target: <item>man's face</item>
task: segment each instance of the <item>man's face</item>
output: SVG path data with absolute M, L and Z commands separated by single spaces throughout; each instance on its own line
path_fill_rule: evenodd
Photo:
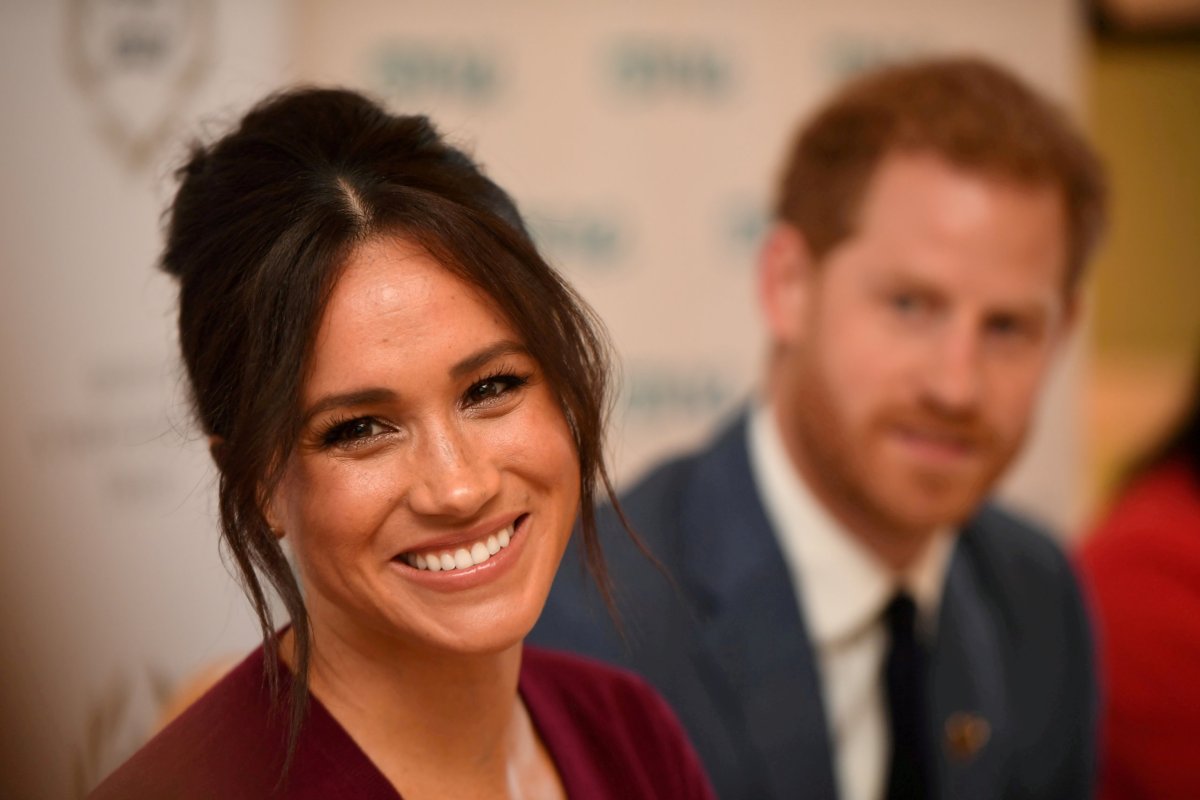
M 764 252 L 764 300 L 778 352 L 770 389 L 788 452 L 818 496 L 844 524 L 873 536 L 924 537 L 936 527 L 961 521 L 975 508 L 1020 447 L 1035 406 L 1037 390 L 1070 317 L 1064 285 L 1066 260 L 1065 219 L 1060 193 L 1052 187 L 1014 183 L 959 169 L 933 154 L 895 154 L 883 160 L 864 196 L 855 233 L 813 264 L 798 233 L 789 229 Z

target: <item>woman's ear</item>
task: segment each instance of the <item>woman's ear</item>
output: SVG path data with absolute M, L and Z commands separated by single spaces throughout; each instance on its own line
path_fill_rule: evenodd
M 760 252 L 758 266 L 759 288 L 759 300 L 773 345 L 786 345 L 797 341 L 802 335 L 809 298 L 811 294 L 815 266 L 808 245 L 802 232 L 790 223 L 779 221 L 771 228 Z
M 283 514 L 280 511 L 280 502 L 278 498 L 278 492 L 276 491 L 266 496 L 263 507 L 263 516 L 267 523 L 272 534 L 278 539 L 282 539 L 286 534 L 286 527 Z
M 215 464 L 220 469 L 222 465 L 222 461 L 225 444 L 224 437 L 210 433 L 208 440 L 210 454 Z
M 282 518 L 277 508 L 276 496 L 273 492 L 264 502 L 263 515 L 273 535 L 278 539 L 282 539 L 285 534 Z M 219 470 L 222 468 L 222 462 L 225 456 L 225 440 L 220 436 L 211 434 L 208 438 L 210 453 Z

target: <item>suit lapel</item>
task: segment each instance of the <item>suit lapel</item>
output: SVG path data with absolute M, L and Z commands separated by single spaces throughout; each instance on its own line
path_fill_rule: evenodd
M 815 660 L 784 559 L 763 510 L 752 476 L 746 448 L 745 418 L 726 430 L 713 448 L 698 462 L 681 503 L 685 550 L 681 555 L 683 582 L 698 611 L 702 646 L 696 657 L 729 708 L 736 708 L 745 726 L 745 735 L 758 759 L 763 782 L 771 797 L 836 797 L 827 728 Z
M 983 799 L 1002 796 L 1004 789 L 1001 782 L 1006 724 L 1005 714 L 1006 704 L 1002 638 L 998 621 L 986 601 L 987 593 L 975 565 L 969 527 L 961 535 L 951 562 L 942 603 L 931 676 L 934 705 L 931 739 L 938 757 L 939 795 L 944 798 L 969 797 Z

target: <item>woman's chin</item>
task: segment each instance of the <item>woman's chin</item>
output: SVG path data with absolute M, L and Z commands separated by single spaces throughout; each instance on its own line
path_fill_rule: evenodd
M 431 632 L 426 641 L 427 648 L 431 651 L 439 651 L 448 655 L 475 656 L 497 655 L 520 646 L 536 622 L 537 614 L 495 615 L 471 615 L 469 619 L 449 620 L 443 621 L 436 632 Z

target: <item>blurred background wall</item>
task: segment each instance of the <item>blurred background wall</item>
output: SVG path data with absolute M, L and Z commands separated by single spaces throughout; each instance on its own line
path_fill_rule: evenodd
M 611 443 L 619 476 L 626 481 L 666 452 L 693 443 L 754 391 L 762 338 L 753 299 L 752 268 L 777 166 L 795 122 L 838 81 L 875 62 L 943 51 L 976 51 L 1007 64 L 1088 121 L 1115 166 L 1119 220 L 1094 291 L 1096 312 L 1086 335 L 1074 341 L 1045 398 L 1036 437 L 1002 493 L 1069 538 L 1100 500 L 1104 482 L 1137 441 L 1127 421 L 1134 412 L 1148 435 L 1169 413 L 1187 354 L 1196 342 L 1197 186 L 1197 63 L 1194 44 L 1093 44 L 1084 10 L 1072 0 L 880 0 L 592 2 L 445 0 L 437 4 L 378 0 L 10 0 L 0 5 L 0 89 L 7 114 L 0 136 L 0 377 L 0 520 L 5 556 L 0 562 L 0 797 L 78 797 L 143 741 L 179 680 L 256 642 L 256 627 L 217 547 L 213 471 L 189 415 L 175 350 L 173 287 L 154 270 L 161 220 L 188 137 L 215 135 L 264 92 L 296 80 L 346 84 L 376 93 L 398 111 L 427 112 L 518 198 L 542 246 L 608 322 L 623 363 L 623 389 Z M 1157 375 L 1153 401 L 1141 388 Z
M 6 0 L 0 4 L 0 90 L 5 113 L 0 135 L 0 442 L 0 526 L 4 548 L 0 576 L 0 798 L 78 798 L 146 736 L 162 698 L 179 678 L 226 651 L 244 649 L 254 640 L 250 616 L 218 553 L 213 516 L 215 487 L 206 449 L 190 422 L 174 340 L 174 288 L 155 268 L 160 215 L 170 195 L 170 167 L 179 161 L 186 133 L 198 130 L 205 120 L 227 119 L 288 75 L 288 9 L 283 2 L 227 0 L 159 2 Z
M 1115 31 L 1101 35 L 1089 50 L 1087 78 L 1088 122 L 1097 144 L 1108 159 L 1114 196 L 1112 229 L 1095 267 L 1089 364 L 1084 395 L 1087 430 L 1085 508 L 1096 509 L 1120 480 L 1129 463 L 1165 432 L 1185 403 L 1200 362 L 1200 70 L 1200 3 L 1193 3 L 1191 33 L 1158 35 Z

